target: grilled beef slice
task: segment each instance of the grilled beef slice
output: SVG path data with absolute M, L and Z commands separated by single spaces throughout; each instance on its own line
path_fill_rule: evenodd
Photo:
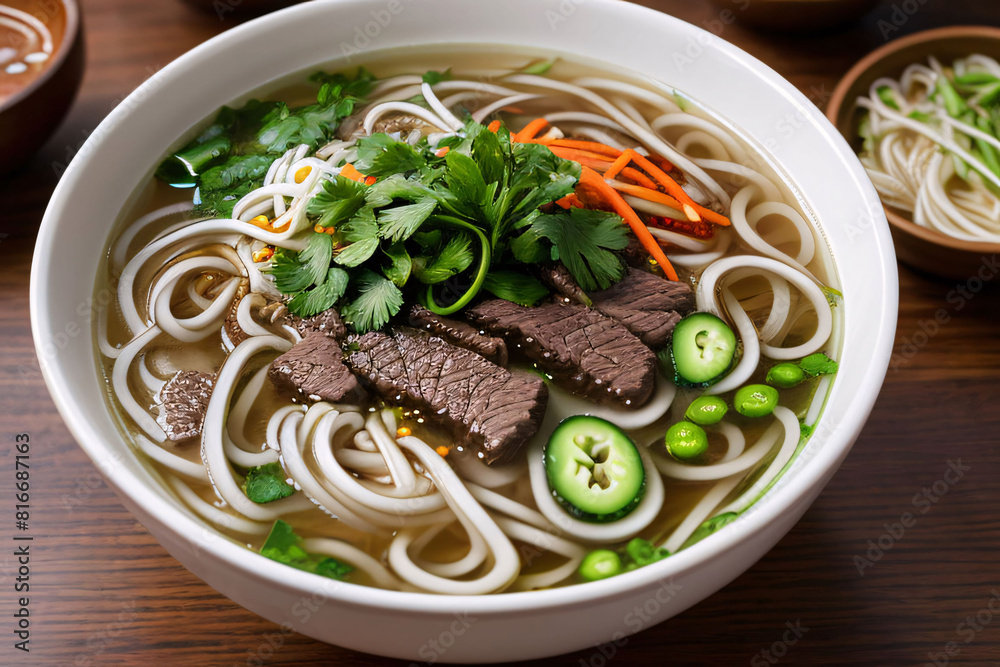
M 591 306 L 591 299 L 577 283 L 567 268 L 560 262 L 542 268 L 540 274 L 542 279 L 564 303 L 575 303 L 587 306 Z
M 295 315 L 289 315 L 288 324 L 294 328 L 304 337 L 313 332 L 319 332 L 337 340 L 343 340 L 346 335 L 346 328 L 336 309 L 332 308 L 305 319 Z
M 200 436 L 215 378 L 213 374 L 197 371 L 179 371 L 161 388 L 160 395 L 162 406 L 162 424 L 168 439 L 177 442 Z
M 419 305 L 415 305 L 411 310 L 409 316 L 409 322 L 413 327 L 427 331 L 433 336 L 437 336 L 454 345 L 474 352 L 500 366 L 506 366 L 508 362 L 508 353 L 506 345 L 502 339 L 482 334 L 476 328 L 465 322 L 455 320 L 439 315 Z
M 547 406 L 548 392 L 542 379 L 527 373 L 513 373 L 468 350 L 453 345 L 439 337 L 417 329 L 398 327 L 388 332 L 370 332 L 350 340 L 352 350 L 346 361 L 362 380 L 384 399 L 421 410 L 425 416 L 450 429 L 454 436 L 482 453 L 486 463 L 506 462 L 512 459 L 523 444 L 537 432 Z
M 601 403 L 615 403 L 627 407 L 638 408 L 646 402 L 652 393 L 655 377 L 655 357 L 652 351 L 618 322 L 584 306 L 552 303 L 531 308 L 494 298 L 479 304 L 465 312 L 470 319 L 491 334 L 504 337 L 513 353 L 520 354 L 536 364 L 569 390 Z
M 645 344 L 655 349 L 662 348 L 669 343 L 674 327 L 681 318 L 695 308 L 693 293 L 687 283 L 666 280 L 643 270 L 629 268 L 622 280 L 607 289 L 590 294 L 594 309 L 622 324 Z
M 344 364 L 342 351 L 336 340 L 320 331 L 312 331 L 272 363 L 268 375 L 275 387 L 284 392 L 304 399 L 337 402 L 359 402 L 365 397 L 365 392 L 356 378 Z

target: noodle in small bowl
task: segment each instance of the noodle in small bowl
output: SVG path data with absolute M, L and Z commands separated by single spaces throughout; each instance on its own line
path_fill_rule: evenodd
M 940 141 L 976 151 L 972 158 L 980 157 L 975 136 L 966 135 L 960 122 L 937 109 L 925 91 L 947 72 L 950 78 L 986 71 L 1000 58 L 1000 29 L 983 26 L 956 26 L 925 31 L 894 40 L 861 59 L 839 82 L 826 110 L 827 116 L 859 154 L 873 156 L 863 159 L 881 195 L 899 259 L 913 267 L 943 277 L 964 279 L 977 274 L 986 259 L 1000 251 L 1000 209 L 996 208 L 999 177 L 994 173 L 978 174 L 974 168 L 965 182 L 956 172 L 956 166 L 963 167 Z M 878 113 L 876 151 L 866 151 L 860 132 L 869 115 Z M 874 99 L 880 89 L 889 101 L 906 86 L 912 105 L 899 112 L 882 99 Z M 915 142 L 922 108 L 931 114 L 935 126 Z M 917 118 L 899 119 L 908 112 Z
M 511 0 L 503 5 L 437 0 L 409 4 L 338 0 L 305 3 L 229 30 L 160 71 L 111 114 L 63 176 L 41 226 L 32 277 L 32 322 L 41 367 L 64 420 L 126 505 L 168 551 L 205 582 L 255 613 L 322 641 L 390 657 L 464 663 L 518 660 L 561 654 L 632 633 L 681 612 L 739 576 L 793 527 L 843 461 L 870 412 L 888 365 L 895 329 L 897 286 L 892 246 L 878 198 L 855 156 L 802 93 L 751 57 L 691 25 L 631 4 L 594 0 L 568 14 L 558 1 Z M 514 355 L 540 349 L 542 336 L 510 339 L 510 369 L 452 345 L 441 363 L 442 340 L 397 321 L 362 324 L 373 287 L 395 295 L 380 254 L 362 270 L 345 259 L 364 250 L 359 237 L 325 236 L 352 229 L 402 257 L 380 234 L 422 223 L 441 201 L 456 208 L 436 221 L 476 232 L 480 275 L 493 277 L 488 240 L 463 202 L 491 195 L 516 167 L 518 179 L 549 197 L 515 222 L 510 238 L 575 220 L 574 231 L 620 240 L 625 220 L 649 253 L 634 269 L 656 295 L 680 288 L 699 312 L 670 322 L 677 339 L 715 348 L 676 357 L 677 373 L 664 374 L 659 356 L 610 315 L 558 301 L 493 308 L 568 313 L 556 319 L 589 332 L 574 345 L 630 346 L 600 373 L 643 363 L 650 381 L 634 404 L 594 381 L 589 401 L 560 386 L 567 378 L 515 367 Z M 307 299 L 330 299 L 345 265 L 354 291 L 340 312 L 356 336 L 343 342 L 356 379 L 374 381 L 380 359 L 364 341 L 423 341 L 434 353 L 394 366 L 414 371 L 470 368 L 398 390 L 450 387 L 453 377 L 528 389 L 493 391 L 489 401 L 535 401 L 548 386 L 548 408 L 499 412 L 544 417 L 510 459 L 476 459 L 471 442 L 432 432 L 435 411 L 407 409 L 382 385 L 379 401 L 281 395 L 272 378 L 279 357 L 305 344 L 331 349 L 334 330 L 300 333 L 273 267 L 316 246 L 324 281 Z M 165 156 L 205 154 L 229 135 L 204 131 L 224 105 L 243 110 L 253 95 L 285 112 L 265 116 L 282 124 L 263 153 L 251 154 L 259 178 L 208 213 L 192 189 L 169 191 L 169 202 L 149 196 L 181 181 L 151 180 Z M 355 74 L 361 64 L 378 77 L 356 108 L 345 104 L 345 136 L 303 132 L 343 90 L 304 84 L 315 71 Z M 732 404 L 735 416 L 706 427 L 707 461 L 681 461 L 666 438 L 703 390 L 706 405 Z M 186 383 L 204 400 L 199 434 L 172 439 L 165 390 Z M 445 234 L 412 230 L 407 238 L 417 281 L 435 266 L 416 247 L 447 248 Z M 596 441 L 608 445 L 589 478 L 571 455 Z M 604 579 L 583 573 L 601 552 L 628 564 Z M 787 391 L 759 384 L 779 365 L 800 375 Z M 805 119 L 789 141 L 774 136 L 775 122 L 793 111 Z M 618 267 L 627 259 L 593 243 L 586 261 Z M 294 100 L 294 85 L 314 96 L 305 113 L 267 95 Z M 563 429 L 563 467 L 552 472 L 550 446 Z M 683 363 L 710 374 L 689 384 L 675 383 Z M 463 189 L 443 194 L 435 169 L 452 174 Z M 410 167 L 372 175 L 389 153 Z M 462 308 L 428 290 L 425 308 Z M 350 223 L 322 224 L 351 200 Z M 251 475 L 280 496 L 250 495 Z M 423 128 L 394 129 L 401 109 Z M 803 382 L 807 356 L 826 361 Z M 617 206 L 614 214 L 589 203 L 597 194 Z M 433 655 L 430 642 L 440 636 L 455 640 Z M 451 284 L 462 295 L 487 281 Z M 684 55 L 687 43 L 703 45 L 697 59 Z M 462 317 L 491 302 L 479 295 Z M 872 221 L 856 236 L 850 226 L 855 219 Z M 412 194 L 421 202 L 402 205 L 392 199 Z M 560 189 L 572 185 L 581 207 Z M 598 53 L 589 37 L 605 35 Z M 569 249 L 577 234 L 557 241 Z

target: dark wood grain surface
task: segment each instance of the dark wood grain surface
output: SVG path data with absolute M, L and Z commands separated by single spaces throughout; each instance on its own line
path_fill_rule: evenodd
M 873 414 L 843 468 L 798 525 L 768 555 L 728 587 L 680 616 L 629 639 L 610 664 L 850 664 L 855 665 L 1000 664 L 1000 290 L 995 282 L 940 281 L 900 267 L 901 299 L 894 361 Z M 82 91 L 63 126 L 25 169 L 0 184 L 0 490 L 4 545 L 13 529 L 13 436 L 27 431 L 32 436 L 32 497 L 31 653 L 13 650 L 16 559 L 5 545 L 0 554 L 0 664 L 67 665 L 159 664 L 178 665 L 253 665 L 269 654 L 267 637 L 280 637 L 276 626 L 235 605 L 186 571 L 127 513 L 61 423 L 37 370 L 28 323 L 28 275 L 35 232 L 60 170 L 106 113 L 148 76 L 191 47 L 247 18 L 239 0 L 222 0 L 233 9 L 221 19 L 173 0 L 83 0 L 89 61 Z M 1000 7 L 984 0 L 884 0 L 860 25 L 821 35 L 770 35 L 725 22 L 719 8 L 701 0 L 659 0 L 649 5 L 714 30 L 772 66 L 822 106 L 840 75 L 859 57 L 892 37 L 942 24 L 1000 23 Z M 392 663 L 289 635 L 263 665 Z M 601 653 L 590 650 L 545 663 L 600 666 L 606 662 Z M 902 533 L 892 526 L 908 511 L 917 517 Z M 949 320 L 936 328 L 929 324 L 940 308 Z M 960 478 L 945 472 L 959 459 L 964 470 Z M 732 0 L 734 12 L 753 0 Z

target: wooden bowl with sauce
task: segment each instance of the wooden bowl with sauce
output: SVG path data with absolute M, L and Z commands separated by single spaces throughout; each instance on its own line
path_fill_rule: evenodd
M 872 82 L 881 77 L 898 78 L 906 67 L 913 63 L 926 63 L 929 56 L 936 56 L 944 65 L 950 65 L 953 60 L 974 53 L 981 53 L 1000 60 L 1000 28 L 981 26 L 954 26 L 919 32 L 890 42 L 861 59 L 838 83 L 826 109 L 826 115 L 857 153 L 862 142 L 857 132 L 861 116 L 855 100 L 861 95 L 867 95 Z M 989 269 L 1000 250 L 1000 243 L 959 239 L 913 223 L 910 213 L 890 206 L 884 206 L 898 259 L 915 268 L 941 277 L 965 280 L 976 276 L 984 267 Z
M 82 78 L 84 66 L 84 50 L 80 10 L 75 0 L 0 0 L 0 174 L 6 174 L 20 168 L 57 128 L 75 97 Z

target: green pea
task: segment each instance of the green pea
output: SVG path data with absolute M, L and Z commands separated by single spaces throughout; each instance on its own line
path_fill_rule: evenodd
M 693 401 L 685 412 L 685 418 L 690 421 L 700 425 L 709 425 L 717 423 L 724 417 L 728 410 L 726 403 L 721 399 L 716 396 L 700 396 Z
M 679 460 L 683 461 L 695 458 L 704 453 L 708 447 L 707 433 L 699 426 L 690 422 L 682 421 L 670 427 L 665 436 L 666 449 L 670 455 Z
M 622 561 L 616 552 L 605 549 L 599 549 L 591 552 L 585 556 L 580 565 L 578 571 L 581 577 L 587 581 L 595 581 L 614 576 L 622 572 Z
M 766 382 L 771 385 L 782 388 L 790 388 L 799 384 L 805 379 L 805 375 L 803 371 L 797 364 L 787 363 L 782 363 L 776 365 L 769 370 L 766 377 Z
M 779 395 L 777 390 L 767 385 L 761 384 L 745 385 L 737 391 L 734 398 L 734 406 L 738 413 L 748 417 L 763 417 L 771 414 L 778 403 Z

